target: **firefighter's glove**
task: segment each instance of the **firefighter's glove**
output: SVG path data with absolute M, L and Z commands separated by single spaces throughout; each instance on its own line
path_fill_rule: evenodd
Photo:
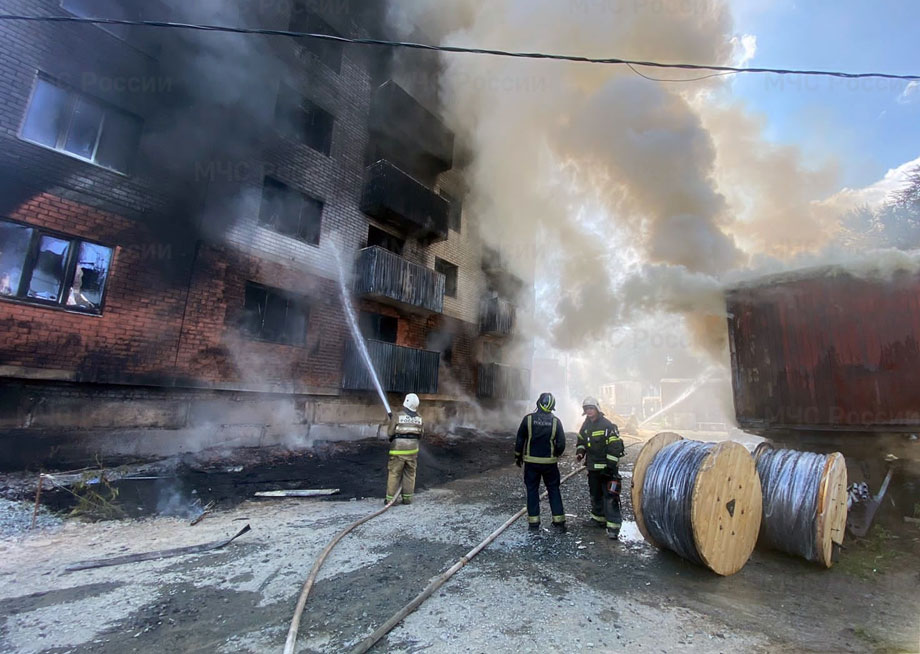
M 585 458 L 585 453 L 582 451 L 580 451 L 576 453 L 576 461 L 582 463 L 583 463 Z
M 523 463 L 523 459 L 522 455 L 516 455 L 515 458 L 515 464 L 519 467 L 521 467 Z

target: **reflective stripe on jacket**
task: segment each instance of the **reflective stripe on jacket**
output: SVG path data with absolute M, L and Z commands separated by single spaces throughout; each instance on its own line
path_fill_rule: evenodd
M 391 443 L 389 453 L 391 455 L 411 455 L 418 454 L 419 450 L 419 442 L 418 438 L 406 438 L 396 437 Z
M 617 473 L 619 458 L 624 455 L 625 449 L 619 434 L 618 427 L 601 413 L 595 421 L 585 420 L 579 432 L 576 453 L 585 453 L 586 461 L 586 466 L 589 471 L 599 471 Z
M 523 462 L 549 464 L 556 463 L 557 457 L 562 455 L 565 449 L 565 434 L 561 421 L 550 413 L 538 411 L 526 416 L 522 421 L 517 434 L 515 449 L 515 455 L 523 458 Z

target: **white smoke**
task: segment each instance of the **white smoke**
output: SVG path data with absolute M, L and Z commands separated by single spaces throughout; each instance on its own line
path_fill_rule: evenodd
M 727 365 L 724 286 L 760 273 L 826 263 L 855 264 L 853 255 L 838 244 L 842 216 L 836 201 L 837 167 L 832 160 L 810 165 L 797 147 L 770 143 L 765 136 L 765 120 L 731 99 L 731 78 L 718 77 L 681 85 L 648 81 L 621 67 L 446 53 L 441 59 L 440 96 L 445 119 L 472 155 L 464 173 L 471 190 L 464 207 L 476 216 L 485 240 L 509 248 L 525 279 L 536 269 L 537 316 L 534 334 L 547 345 L 591 361 L 598 386 L 621 374 L 622 349 L 603 345 L 621 343 L 624 329 L 657 320 L 667 329 L 689 332 L 698 371 L 711 364 Z M 391 3 L 396 25 L 418 26 L 438 42 L 449 45 L 716 64 L 747 64 L 757 53 L 756 36 L 734 34 L 730 3 L 720 0 L 690 3 L 615 3 L 526 0 L 435 2 Z M 862 269 L 878 275 L 911 264 L 904 256 L 888 251 L 874 268 L 867 263 Z M 520 234 L 536 234 L 538 255 L 512 247 Z M 644 70 L 647 75 L 686 79 L 690 74 Z M 678 321 L 662 318 L 670 313 L 684 317 Z M 665 359 L 661 349 L 648 355 Z

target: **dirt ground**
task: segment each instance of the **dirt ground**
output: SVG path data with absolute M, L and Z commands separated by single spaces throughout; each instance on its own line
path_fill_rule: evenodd
M 898 530 L 875 528 L 870 539 L 848 544 L 839 564 L 829 571 L 781 554 L 758 551 L 739 573 L 725 579 L 644 543 L 631 522 L 625 523 L 621 542 L 607 541 L 602 530 L 582 525 L 588 510 L 586 478 L 577 475 L 562 488 L 571 530 L 565 536 L 545 530 L 537 536 L 528 534 L 524 520 L 515 524 L 374 648 L 381 652 L 541 652 L 554 650 L 628 652 L 920 652 L 920 530 L 909 524 Z M 346 492 L 336 501 L 310 499 L 232 502 L 225 492 L 222 508 L 192 528 L 186 518 L 156 517 L 88 523 L 71 520 L 26 534 L 0 536 L 0 652 L 34 653 L 97 652 L 281 652 L 300 589 L 318 553 L 346 525 L 380 507 L 384 480 L 386 459 L 318 457 L 332 476 L 309 477 L 311 481 L 333 481 Z M 411 506 L 398 506 L 347 536 L 326 562 L 303 616 L 299 652 L 339 652 L 360 641 L 523 505 L 523 487 L 517 467 L 497 462 L 510 460 L 510 440 L 470 440 L 431 447 L 420 463 L 424 488 Z M 247 523 L 252 530 L 221 551 L 69 573 L 62 569 L 75 561 L 198 544 L 231 536 Z M 631 444 L 623 471 L 628 475 L 639 446 Z M 567 471 L 576 464 L 569 454 L 560 465 Z

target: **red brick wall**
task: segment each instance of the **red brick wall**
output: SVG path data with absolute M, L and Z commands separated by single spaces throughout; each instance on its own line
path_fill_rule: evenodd
M 142 223 L 45 193 L 37 193 L 22 202 L 7 216 L 14 220 L 112 246 L 114 251 L 102 315 L 88 315 L 40 306 L 0 300 L 0 365 L 68 371 L 79 380 L 101 382 L 141 382 L 177 378 L 184 381 L 257 385 L 276 382 L 331 389 L 340 388 L 344 344 L 349 335 L 335 282 L 226 248 L 202 244 L 188 261 L 167 244 L 156 243 Z M 244 307 L 245 284 L 248 280 L 304 296 L 311 305 L 305 347 L 255 341 L 240 334 L 235 327 Z M 449 376 L 470 394 L 475 393 L 475 326 L 441 315 L 400 314 L 395 308 L 365 300 L 358 307 L 399 318 L 397 344 L 415 348 L 427 348 L 427 334 L 434 329 L 454 333 L 452 365 L 442 365 L 441 376 Z
M 21 204 L 7 217 L 70 236 L 87 238 L 113 247 L 114 251 L 102 315 L 89 315 L 9 301 L 0 301 L 0 365 L 73 371 L 78 379 L 89 381 L 137 381 L 175 376 L 188 380 L 252 384 L 279 382 L 338 388 L 341 381 L 341 365 L 346 327 L 334 282 L 287 267 L 202 244 L 189 271 L 189 262 L 172 260 L 172 249 L 144 249 L 150 235 L 139 223 L 41 192 Z M 239 334 L 235 326 L 243 308 L 246 281 L 252 281 L 307 297 L 311 306 L 305 347 L 253 341 Z
M 7 214 L 8 218 L 60 232 L 65 235 L 90 239 L 114 247 L 103 313 L 99 316 L 73 313 L 54 308 L 0 301 L 0 364 L 74 371 L 79 378 L 96 380 L 116 378 L 124 374 L 162 374 L 171 370 L 185 296 L 183 289 L 165 284 L 161 274 L 163 266 L 175 262 L 151 260 L 172 257 L 172 248 L 145 249 L 144 244 L 153 242 L 145 229 L 138 223 L 45 193 L 37 193 L 24 201 Z
M 283 382 L 338 388 L 341 382 L 341 365 L 347 328 L 334 282 L 274 263 L 211 246 L 202 246 L 196 261 L 178 359 L 178 374 L 196 379 L 217 382 L 233 381 L 246 383 Z M 254 341 L 239 333 L 235 325 L 242 313 L 247 280 L 304 296 L 310 307 L 305 346 L 296 346 Z

